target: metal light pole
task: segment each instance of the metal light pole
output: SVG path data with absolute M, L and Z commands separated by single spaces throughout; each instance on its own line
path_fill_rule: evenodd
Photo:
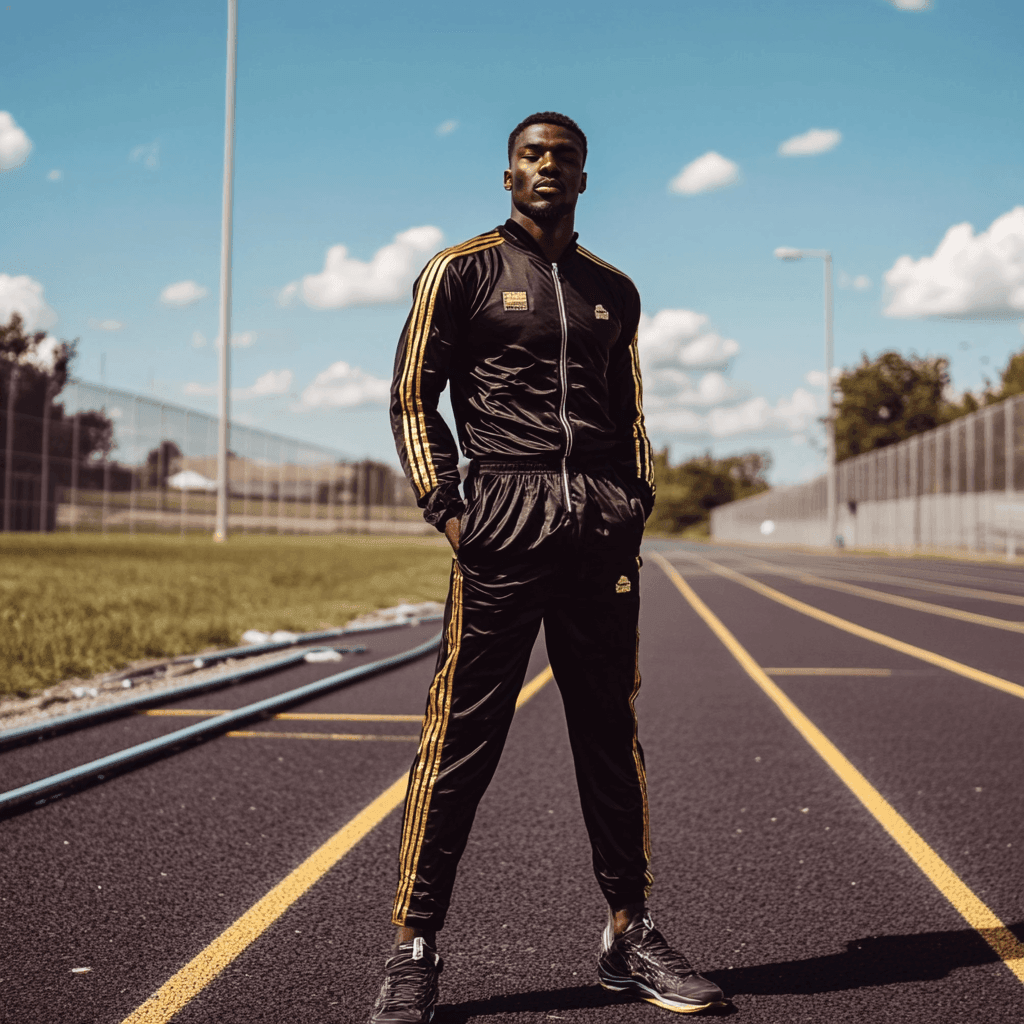
M 824 286 L 825 368 L 827 403 L 826 422 L 827 474 L 826 515 L 829 547 L 837 547 L 837 484 L 834 403 L 832 378 L 834 345 L 833 340 L 833 304 L 832 259 L 831 252 L 824 250 L 808 250 L 785 247 L 778 247 L 773 254 L 780 260 L 794 261 L 806 258 L 819 258 L 823 260 Z
M 228 0 L 228 17 L 225 130 L 222 209 L 222 230 L 220 276 L 219 420 L 217 462 L 217 502 L 214 541 L 225 542 L 228 536 L 229 470 L 228 457 L 229 427 L 231 297 L 232 223 L 237 34 L 237 0 Z

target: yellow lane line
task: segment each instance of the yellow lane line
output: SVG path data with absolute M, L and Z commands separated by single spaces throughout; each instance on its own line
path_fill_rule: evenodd
M 309 740 L 361 741 L 407 741 L 418 742 L 419 735 L 349 734 L 291 732 L 277 731 L 235 731 L 224 734 L 229 737 L 242 738 L 274 738 Z
M 727 567 L 698 557 L 700 562 L 725 578 L 731 579 L 787 607 L 846 632 L 923 661 L 1019 698 L 1024 698 L 1024 687 L 973 667 L 851 622 L 800 601 Z
M 764 668 L 764 672 L 771 676 L 831 676 L 874 677 L 889 677 L 893 674 L 891 669 L 877 668 L 802 668 L 798 667 L 788 668 L 772 667 L 774 668 Z
M 801 582 L 846 593 L 897 606 L 976 624 L 1020 633 L 1024 633 L 1024 622 L 1008 620 L 978 613 L 974 613 L 902 596 L 882 592 L 850 583 L 820 577 L 800 571 L 783 571 L 783 574 Z M 761 561 L 761 565 L 770 565 Z
M 549 666 L 530 681 L 524 684 L 517 699 L 516 706 L 516 711 L 520 708 L 534 696 L 547 682 L 551 680 L 553 675 L 551 667 Z
M 693 609 L 700 616 L 747 673 L 810 745 L 898 844 L 972 928 L 976 930 L 1020 981 L 1024 984 L 1024 946 L 989 907 L 976 896 L 973 892 L 837 748 L 785 694 L 692 589 L 666 559 L 654 552 L 653 557 Z
M 175 974 L 121 1023 L 124 1024 L 166 1024 L 254 942 L 345 855 L 404 801 L 408 780 L 407 771 Z M 552 674 L 549 666 L 521 688 L 517 709 L 527 702 L 550 680 Z
M 422 723 L 423 715 L 403 715 L 344 713 L 284 713 L 270 716 L 275 720 L 310 721 L 371 721 L 394 722 L 411 722 Z M 142 715 L 160 717 L 192 717 L 215 716 L 228 713 L 224 710 L 194 709 L 154 709 L 138 712 Z
M 875 581 L 882 584 L 932 592 L 949 596 L 1024 606 L 1024 597 L 1020 596 L 923 580 L 913 576 L 895 577 L 880 574 L 860 573 L 853 578 L 859 578 L 867 582 Z

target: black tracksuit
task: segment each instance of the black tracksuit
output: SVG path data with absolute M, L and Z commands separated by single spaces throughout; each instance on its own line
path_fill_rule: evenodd
M 406 800 L 394 923 L 440 929 L 476 809 L 497 765 L 541 623 L 554 676 L 563 698 L 580 795 L 598 882 L 612 907 L 644 900 L 650 883 L 646 780 L 633 707 L 638 688 L 639 545 L 654 493 L 651 451 L 644 428 L 636 332 L 640 314 L 639 295 L 629 278 L 575 243 L 552 265 L 526 231 L 510 220 L 504 226 L 434 256 L 420 276 L 396 358 L 391 414 L 398 451 L 427 520 L 441 530 L 452 516 L 461 516 L 461 538 L 446 609 L 444 635 Z M 461 446 L 471 461 L 462 501 L 456 444 L 437 409 L 438 397 L 448 383 Z

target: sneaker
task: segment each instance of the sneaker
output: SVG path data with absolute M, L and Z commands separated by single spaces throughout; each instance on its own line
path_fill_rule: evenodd
M 424 1024 L 432 1020 L 438 997 L 438 977 L 443 968 L 443 960 L 421 937 L 398 945 L 395 953 L 386 962 L 383 982 L 370 1018 L 370 1024 Z
M 635 917 L 622 935 L 615 936 L 610 923 L 605 930 L 598 964 L 599 984 L 610 990 L 632 992 L 648 1002 L 677 1013 L 693 1013 L 714 1007 L 726 1005 L 725 996 L 719 988 L 696 972 L 685 956 L 671 948 L 655 926 L 648 911 L 641 917 Z

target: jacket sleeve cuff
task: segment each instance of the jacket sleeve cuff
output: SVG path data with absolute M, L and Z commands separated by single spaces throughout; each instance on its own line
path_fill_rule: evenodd
M 461 517 L 465 511 L 466 506 L 460 494 L 457 483 L 438 487 L 429 497 L 424 507 L 424 520 L 443 534 L 446 522 L 451 518 Z

